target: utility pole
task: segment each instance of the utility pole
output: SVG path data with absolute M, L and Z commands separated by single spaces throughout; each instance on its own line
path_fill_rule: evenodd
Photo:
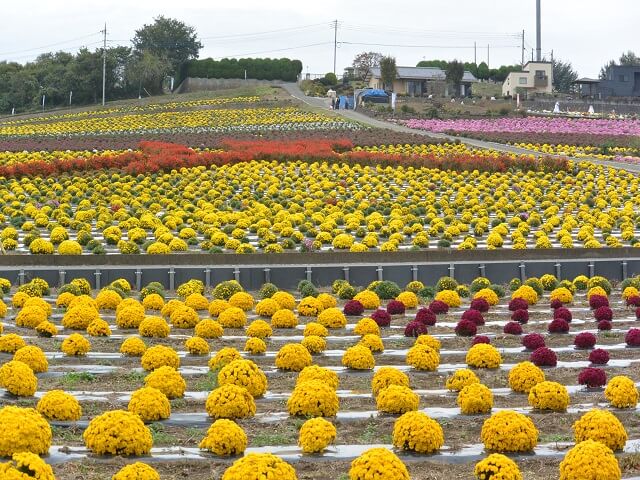
M 337 35 L 338 25 L 338 21 L 337 19 L 333 22 L 334 30 L 334 53 L 333 72 L 335 76 L 336 74 L 337 52 Z
M 536 0 L 536 25 L 537 29 L 536 36 L 536 61 L 538 62 L 542 61 L 541 35 L 541 0 Z
M 102 84 L 102 106 L 105 106 L 106 86 L 106 50 L 107 34 L 106 21 L 105 23 L 104 30 L 100 31 L 103 33 L 103 61 Z
M 551 53 L 551 62 L 553 65 L 554 59 L 554 52 L 552 48 Z
M 478 42 L 474 41 L 474 63 L 477 67 L 477 43 Z
M 522 48 L 521 55 L 521 65 L 524 69 L 525 57 L 525 31 L 524 29 L 522 30 L 521 47 Z
M 488 43 L 487 48 L 487 65 L 489 68 L 490 64 L 490 46 Z

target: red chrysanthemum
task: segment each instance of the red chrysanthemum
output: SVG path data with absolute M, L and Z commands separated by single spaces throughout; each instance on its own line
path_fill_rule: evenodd
M 545 346 L 545 342 L 544 338 L 541 334 L 537 333 L 531 333 L 524 336 L 522 340 L 522 345 L 527 349 L 532 351 Z
M 520 309 L 528 310 L 529 306 L 528 302 L 524 299 L 522 298 L 516 297 L 509 302 L 508 309 L 511 311 L 522 310 Z
M 569 323 L 565 320 L 560 318 L 556 318 L 549 323 L 548 328 L 549 333 L 559 333 L 561 334 L 568 333 L 569 329 Z
M 464 312 L 463 313 L 461 317 L 461 320 L 467 320 L 471 321 L 477 325 L 477 326 L 484 325 L 485 322 L 483 317 L 480 311 L 471 309 Z
M 455 328 L 455 333 L 460 336 L 468 336 L 468 337 L 476 335 L 477 331 L 477 327 L 475 323 L 469 320 L 460 320 L 457 324 Z
M 523 331 L 520 323 L 514 321 L 510 321 L 512 322 L 509 322 L 504 326 L 503 331 L 506 334 L 517 335 L 521 335 Z
M 474 345 L 482 343 L 485 344 L 489 344 L 491 343 L 489 337 L 488 337 L 484 335 L 476 335 L 472 340 L 471 344 Z
M 555 310 L 554 309 L 553 317 L 556 318 L 560 318 L 564 320 L 569 324 L 572 320 L 572 314 L 570 310 L 565 307 L 561 307 Z
M 364 311 L 364 306 L 360 301 L 356 300 L 350 300 L 345 303 L 343 310 L 344 314 L 348 316 L 357 316 L 361 315 Z
M 382 309 L 378 309 L 372 313 L 371 318 L 381 327 L 388 327 L 391 322 L 391 316 L 386 310 Z
M 436 324 L 437 318 L 435 314 L 429 308 L 423 307 L 417 311 L 416 315 L 415 320 L 420 322 L 428 326 L 432 326 Z
M 449 311 L 449 306 L 444 302 L 439 300 L 435 300 L 430 303 L 428 308 L 435 314 L 437 315 L 441 314 L 445 314 Z
M 389 314 L 394 315 L 404 314 L 405 312 L 405 306 L 402 302 L 395 300 L 391 300 L 387 305 L 386 309 Z
M 424 323 L 414 320 L 408 323 L 405 328 L 404 335 L 407 337 L 417 337 L 420 335 L 427 334 L 428 332 L 427 326 Z
M 511 315 L 511 320 L 515 321 L 522 324 L 526 324 L 528 322 L 529 318 L 529 314 L 528 310 L 524 309 L 520 309 L 513 311 Z
M 589 298 L 589 302 L 590 308 L 595 310 L 596 309 L 602 306 L 609 306 L 609 302 L 607 297 L 602 295 L 598 295 L 594 294 Z
M 599 307 L 593 311 L 594 317 L 597 321 L 603 321 L 601 320 L 611 321 L 613 317 L 613 313 L 612 309 L 608 306 L 601 306 Z
M 540 347 L 535 350 L 531 353 L 530 358 L 531 362 L 540 367 L 543 366 L 555 367 L 557 364 L 557 356 L 554 351 L 547 347 Z
M 482 298 L 476 298 L 478 299 L 473 299 L 470 304 L 470 309 L 476 310 L 482 313 L 485 313 L 489 311 L 490 306 L 486 299 Z
M 587 332 L 582 332 L 577 334 L 574 340 L 574 344 L 577 348 L 582 349 L 590 349 L 594 347 L 596 343 L 597 339 L 593 333 Z
M 592 364 L 603 365 L 608 363 L 610 357 L 608 352 L 606 350 L 598 348 L 591 351 L 589 355 L 589 360 Z
M 578 383 L 581 385 L 585 385 L 590 388 L 603 387 L 607 382 L 607 377 L 605 372 L 603 369 L 592 367 L 587 367 L 581 371 L 578 377 Z
M 626 333 L 625 337 L 625 341 L 627 345 L 632 347 L 636 347 L 640 346 L 640 329 L 632 328 Z

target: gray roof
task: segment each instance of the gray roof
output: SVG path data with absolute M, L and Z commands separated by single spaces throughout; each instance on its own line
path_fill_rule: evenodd
M 435 80 L 443 80 L 446 78 L 446 74 L 442 69 L 435 67 L 406 67 L 400 66 L 396 68 L 397 72 L 397 78 L 400 79 Z M 465 82 L 476 82 L 477 80 L 475 76 L 470 72 L 465 70 L 462 81 Z M 371 76 L 376 77 L 381 77 L 380 67 L 373 67 L 370 72 Z

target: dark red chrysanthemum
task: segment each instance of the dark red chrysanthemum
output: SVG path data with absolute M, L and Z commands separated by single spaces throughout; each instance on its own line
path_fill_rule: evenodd
M 613 313 L 612 309 L 608 306 L 601 306 L 599 307 L 593 311 L 594 317 L 597 321 L 603 321 L 601 320 L 611 321 L 613 317 Z
M 609 306 L 609 302 L 607 297 L 606 296 L 594 294 L 589 298 L 589 302 L 590 308 L 595 310 L 596 309 L 602 306 Z
M 512 322 L 509 322 L 504 326 L 503 331 L 506 334 L 517 335 L 521 335 L 523 331 L 522 328 L 521 324 L 515 321 L 510 321 Z
M 636 295 L 633 295 L 628 298 L 627 297 L 626 304 L 627 306 L 640 307 L 640 296 Z
M 372 313 L 371 318 L 381 327 L 388 327 L 391 322 L 391 317 L 387 311 L 382 309 L 378 309 Z
M 612 329 L 613 325 L 611 321 L 606 320 L 602 320 L 597 323 L 597 326 L 598 330 L 604 331 L 608 331 Z
M 572 320 L 572 314 L 570 310 L 565 307 L 561 307 L 555 310 L 554 309 L 553 317 L 556 318 L 560 318 L 564 320 L 569 324 Z
M 482 335 L 476 335 L 472 340 L 472 345 L 474 345 L 482 343 L 486 344 L 490 344 L 490 340 L 489 337 Z
M 628 346 L 636 347 L 640 346 L 640 329 L 632 328 L 626 333 L 625 338 L 625 342 L 626 342 Z
M 417 311 L 416 315 L 415 320 L 425 324 L 425 325 L 430 326 L 435 325 L 437 319 L 436 315 L 428 308 L 424 307 Z
M 427 327 L 424 323 L 414 320 L 406 325 L 404 333 L 405 337 L 417 337 L 420 335 L 427 334 L 428 332 Z
M 563 334 L 569 332 L 569 323 L 565 320 L 560 318 L 556 318 L 549 323 L 548 328 L 549 333 L 558 333 Z
M 486 299 L 482 298 L 476 298 L 478 299 L 473 299 L 470 304 L 470 309 L 476 310 L 480 312 L 485 313 L 489 311 L 490 306 Z
M 348 316 L 356 316 L 361 315 L 364 311 L 363 305 L 360 301 L 356 300 L 350 300 L 345 303 L 343 310 L 344 314 Z
M 526 349 L 531 350 L 535 350 L 541 347 L 545 347 L 545 342 L 544 338 L 541 334 L 537 333 L 531 333 L 524 336 L 522 340 L 522 344 Z
M 461 317 L 462 320 L 468 320 L 474 322 L 477 326 L 484 325 L 485 322 L 483 317 L 480 311 L 476 310 L 468 310 L 464 312 L 463 313 Z
M 598 348 L 591 351 L 589 355 L 589 361 L 593 364 L 603 365 L 609 362 L 609 354 L 606 350 Z
M 511 311 L 522 310 L 520 309 L 528 310 L 529 306 L 528 302 L 524 299 L 522 298 L 516 297 L 509 302 L 508 309 Z
M 535 350 L 531 353 L 530 358 L 531 362 L 538 366 L 544 366 L 555 367 L 557 364 L 557 356 L 554 351 L 547 347 L 540 347 Z
M 434 300 L 429 304 L 429 308 L 433 313 L 437 315 L 441 314 L 445 314 L 449 311 L 449 306 L 444 302 L 438 300 Z
M 563 306 L 563 302 L 558 299 L 552 299 L 550 303 L 550 308 L 555 310 Z
M 518 322 L 522 324 L 526 324 L 528 322 L 529 318 L 529 314 L 528 310 L 524 309 L 520 309 L 514 311 L 511 316 L 511 320 Z
M 606 374 L 604 370 L 599 368 L 591 367 L 587 367 L 581 371 L 578 377 L 578 383 L 581 385 L 585 385 L 590 388 L 602 387 L 606 384 L 607 380 Z
M 395 300 L 391 300 L 387 305 L 386 309 L 389 314 L 393 315 L 404 314 L 405 312 L 405 306 L 402 302 Z
M 455 328 L 455 333 L 460 336 L 475 336 L 477 332 L 477 327 L 475 323 L 469 320 L 460 320 L 457 324 Z
M 589 332 L 582 332 L 577 334 L 574 340 L 574 344 L 577 348 L 584 349 L 590 349 L 594 347 L 596 343 L 597 339 L 595 335 Z

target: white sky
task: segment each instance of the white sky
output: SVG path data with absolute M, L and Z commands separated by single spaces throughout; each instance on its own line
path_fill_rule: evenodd
M 301 1 L 297 0 L 110 0 L 98 2 L 93 0 L 9 0 L 1 2 L 0 59 L 26 62 L 47 51 L 58 50 L 76 51 L 82 44 L 93 50 L 102 43 L 99 31 L 107 21 L 109 45 L 128 44 L 136 29 L 160 14 L 181 20 L 195 27 L 204 45 L 199 58 L 229 56 L 280 57 L 299 58 L 310 73 L 324 73 L 333 70 L 333 30 L 330 25 L 332 20 L 339 19 L 338 42 L 337 71 L 341 72 L 359 51 L 372 50 L 396 56 L 398 65 L 414 65 L 422 59 L 447 59 L 474 60 L 473 43 L 477 42 L 477 63 L 487 60 L 487 44 L 490 44 L 490 66 L 519 63 L 521 56 L 519 32 L 524 29 L 527 51 L 526 58 L 531 58 L 531 47 L 535 47 L 535 0 L 407 0 L 396 2 L 385 0 L 354 1 L 348 0 Z M 542 0 L 543 24 L 542 50 L 548 57 L 552 49 L 556 58 L 571 61 L 581 76 L 595 77 L 604 63 L 630 49 L 640 54 L 640 36 L 637 31 L 640 9 L 639 0 Z M 385 45 L 354 45 L 354 43 L 379 44 Z M 265 33 L 285 29 L 295 30 Z

